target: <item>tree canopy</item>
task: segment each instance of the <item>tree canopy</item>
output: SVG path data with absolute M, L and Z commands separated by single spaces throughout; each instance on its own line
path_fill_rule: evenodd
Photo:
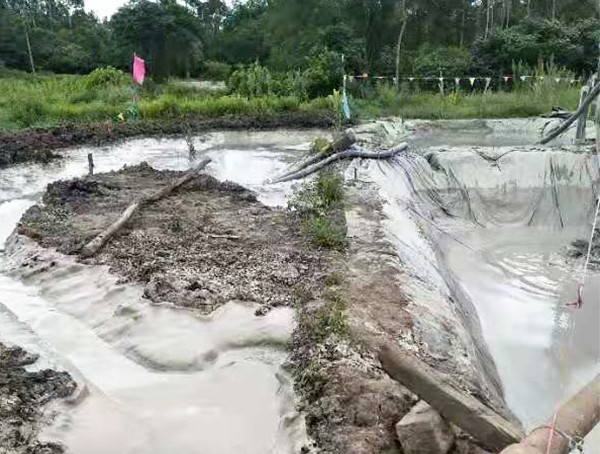
M 509 71 L 515 61 L 534 67 L 540 60 L 551 61 L 579 74 L 592 72 L 597 65 L 600 24 L 597 0 L 259 0 L 236 1 L 230 8 L 223 0 L 130 0 L 110 20 L 103 22 L 84 10 L 84 0 L 0 0 L 0 66 L 30 71 L 34 69 L 63 73 L 86 73 L 96 68 L 109 65 L 128 70 L 133 52 L 137 52 L 148 61 L 151 74 L 158 78 L 171 76 L 200 75 L 215 61 L 232 65 L 247 65 L 257 61 L 275 71 L 306 70 L 315 58 L 323 58 L 329 52 L 344 54 L 348 72 L 393 75 L 399 33 L 404 20 L 406 27 L 402 43 L 399 69 L 401 74 L 437 74 L 441 72 L 459 76 L 472 71 L 496 73 Z

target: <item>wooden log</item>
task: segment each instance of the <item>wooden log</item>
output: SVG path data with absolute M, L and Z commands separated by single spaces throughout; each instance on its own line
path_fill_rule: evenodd
M 350 131 L 345 131 L 340 138 L 331 143 L 320 152 L 306 160 L 304 160 L 297 164 L 292 166 L 289 171 L 280 176 L 279 178 L 284 178 L 302 170 L 309 166 L 314 164 L 324 159 L 332 154 L 347 150 L 351 146 L 356 142 L 356 136 Z
M 388 151 L 379 153 L 375 153 L 356 151 L 348 151 L 337 153 L 317 163 L 307 167 L 302 170 L 278 177 L 274 180 L 270 181 L 271 184 L 280 183 L 294 180 L 304 178 L 339 160 L 360 158 L 365 159 L 377 159 L 381 160 L 390 158 L 401 152 L 405 151 L 408 147 L 407 143 L 404 142 Z
M 600 421 L 600 373 L 573 398 L 561 406 L 557 414 L 548 419 L 542 427 L 534 430 L 519 444 L 512 445 L 505 449 L 501 454 L 566 454 L 571 449 L 569 437 L 573 439 L 583 439 Z
M 551 132 L 544 138 L 540 142 L 543 146 L 556 138 L 562 134 L 585 112 L 589 106 L 600 93 L 600 83 L 597 83 L 595 87 L 591 91 L 575 113 L 568 119 L 564 122 L 557 128 Z
M 153 203 L 165 197 L 171 193 L 177 188 L 197 177 L 202 170 L 211 162 L 211 159 L 205 159 L 194 169 L 188 172 L 183 176 L 165 187 L 146 197 L 142 197 L 130 205 L 119 218 L 119 219 L 98 235 L 85 246 L 81 252 L 81 256 L 85 258 L 95 255 L 123 226 L 127 224 L 140 207 L 146 204 Z
M 518 443 L 524 436 L 522 430 L 472 396 L 463 391 L 450 380 L 413 355 L 404 354 L 399 348 L 384 345 L 379 352 L 379 358 L 385 371 L 394 379 L 416 394 L 434 408 L 449 421 L 463 429 L 478 440 L 484 447 L 493 451 L 499 451 L 514 443 Z
M 581 143 L 585 142 L 586 136 L 587 117 L 589 113 L 590 106 L 588 106 L 579 118 L 577 123 L 576 136 L 576 143 L 580 144 Z M 581 88 L 580 99 L 579 105 L 582 105 L 586 98 L 590 89 L 587 85 Z

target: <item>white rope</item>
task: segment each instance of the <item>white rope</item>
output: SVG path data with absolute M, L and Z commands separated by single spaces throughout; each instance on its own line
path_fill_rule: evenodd
M 600 212 L 600 197 L 598 197 L 594 221 L 591 233 L 586 260 L 582 270 L 582 274 L 580 284 L 583 286 L 585 283 L 587 277 L 587 273 L 591 256 L 591 255 L 595 233 Z

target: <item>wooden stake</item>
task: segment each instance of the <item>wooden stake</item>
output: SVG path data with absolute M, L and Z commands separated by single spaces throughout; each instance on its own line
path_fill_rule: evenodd
M 589 104 L 578 120 L 577 126 L 576 137 L 576 143 L 579 144 L 585 142 L 586 136 L 586 132 L 587 118 L 589 111 Z M 579 105 L 581 106 L 585 100 L 589 92 L 590 88 L 587 84 L 581 90 L 580 96 L 580 100 Z
M 88 171 L 89 175 L 93 175 L 94 173 L 94 164 L 93 155 L 92 153 L 88 153 Z

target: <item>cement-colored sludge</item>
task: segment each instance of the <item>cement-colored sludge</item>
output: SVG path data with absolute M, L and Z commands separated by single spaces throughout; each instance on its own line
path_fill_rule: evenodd
M 303 419 L 295 412 L 295 398 L 289 378 L 280 368 L 287 355 L 285 347 L 293 328 L 293 311 L 287 308 L 275 309 L 263 318 L 254 317 L 254 307 L 233 301 L 207 317 L 197 316 L 187 311 L 166 306 L 150 305 L 142 299 L 143 289 L 132 285 L 121 285 L 106 269 L 83 266 L 28 242 L 12 239 L 0 261 L 0 339 L 42 354 L 42 365 L 53 364 L 70 371 L 79 382 L 87 385 L 90 395 L 73 405 L 60 406 L 58 418 L 42 437 L 63 442 L 72 454 L 128 453 L 161 454 L 166 452 L 219 454 L 228 453 L 296 453 L 307 442 Z M 218 178 L 237 181 L 255 190 L 263 202 L 274 205 L 283 203 L 289 186 L 266 188 L 261 182 L 279 171 L 320 132 L 301 132 L 213 134 L 197 148 L 214 160 L 210 171 Z M 4 243 L 25 210 L 39 199 L 48 182 L 84 174 L 87 170 L 87 149 L 68 151 L 66 160 L 45 167 L 33 165 L 4 169 L 0 176 L 0 213 L 2 220 L 0 243 Z M 190 166 L 184 140 L 135 140 L 115 147 L 93 150 L 97 173 L 145 161 L 159 168 L 185 169 Z M 11 260 L 35 257 L 42 264 L 61 259 L 61 266 L 43 273 L 26 273 L 11 266 Z
M 385 203 L 387 233 L 405 267 L 405 291 L 416 302 L 427 303 L 427 310 L 465 320 L 464 338 L 480 361 L 477 380 L 502 385 L 507 403 L 529 430 L 542 423 L 558 403 L 599 371 L 599 273 L 591 272 L 580 311 L 563 307 L 575 298 L 581 262 L 566 259 L 565 248 L 574 239 L 589 236 L 594 195 L 598 193 L 598 166 L 590 155 L 573 150 L 541 150 L 529 146 L 536 138 L 518 136 L 522 123 L 494 122 L 478 124 L 462 123 L 434 135 L 415 133 L 415 144 L 422 149 L 389 163 L 359 162 L 359 178 L 376 184 Z M 174 452 L 233 453 L 296 452 L 306 441 L 302 420 L 294 413 L 294 398 L 288 378 L 279 370 L 286 354 L 283 347 L 293 327 L 291 310 L 280 309 L 257 321 L 250 307 L 232 302 L 210 317 L 194 317 L 188 312 L 142 302 L 140 288 L 119 285 L 104 269 L 89 269 L 73 263 L 66 271 L 39 275 L 0 274 L 0 339 L 42 353 L 45 361 L 66 368 L 89 387 L 91 395 L 72 407 L 62 407 L 60 419 L 43 435 L 65 442 L 73 453 L 155 453 Z M 197 149 L 214 160 L 211 171 L 217 178 L 230 179 L 256 190 L 264 204 L 282 205 L 291 185 L 263 186 L 263 180 L 281 173 L 319 132 L 300 133 L 215 134 Z M 13 167 L 0 172 L 0 243 L 10 234 L 23 212 L 39 199 L 47 183 L 87 172 L 87 149 L 68 152 L 68 159 L 43 168 L 35 165 Z M 111 148 L 93 149 L 98 173 L 145 161 L 158 168 L 187 169 L 189 165 L 184 140 L 134 140 Z M 452 341 L 433 336 L 415 308 L 415 335 L 433 351 L 452 348 Z M 11 244 L 9 254 L 48 254 L 29 244 Z M 598 454 L 599 438 L 588 438 L 585 453 Z M 455 306 L 437 305 L 438 297 L 454 297 Z M 11 269 L 6 256 L 0 255 L 2 269 Z M 525 127 L 532 132 L 540 123 L 528 122 Z M 461 138 L 453 134 L 456 128 L 468 131 Z M 478 142 L 482 130 L 486 135 L 485 143 Z M 497 146 L 505 139 L 511 148 Z
M 584 293 L 585 306 L 577 311 L 565 305 L 576 300 L 582 261 L 568 258 L 566 251 L 572 241 L 581 238 L 589 238 L 600 181 L 597 157 L 574 147 L 542 149 L 522 144 L 531 142 L 526 135 L 515 147 L 479 147 L 473 134 L 472 145 L 454 146 L 426 148 L 426 136 L 416 140 L 420 147 L 417 151 L 385 164 L 366 163 L 366 172 L 360 177 L 376 182 L 386 203 L 388 236 L 397 242 L 399 258 L 407 265 L 407 288 L 415 302 L 421 301 L 435 311 L 435 300 L 446 296 L 458 301 L 457 310 L 470 319 L 469 307 L 476 307 L 483 335 L 495 362 L 509 407 L 529 431 L 538 427 L 553 413 L 558 402 L 571 396 L 600 371 L 600 276 L 597 270 L 590 271 Z M 600 429 L 596 429 L 586 440 L 586 452 L 600 453 Z M 435 139 L 436 144 L 451 135 L 446 131 Z M 432 343 L 431 349 L 440 339 L 421 338 Z M 476 335 L 479 324 L 473 324 L 470 331 Z

